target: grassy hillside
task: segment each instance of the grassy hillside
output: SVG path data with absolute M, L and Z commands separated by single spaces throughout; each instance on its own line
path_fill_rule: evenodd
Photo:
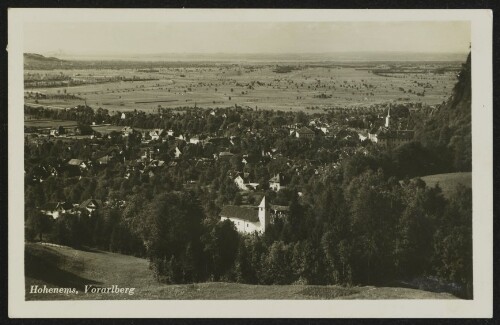
M 425 182 L 428 187 L 434 187 L 437 183 L 442 190 L 445 197 L 448 197 L 455 189 L 458 184 L 461 184 L 467 187 L 472 188 L 472 172 L 459 172 L 457 173 L 448 173 L 444 174 L 428 175 L 420 178 Z
M 281 286 L 277 285 L 267 286 L 230 283 L 208 283 L 177 285 L 158 284 L 153 278 L 146 259 L 100 251 L 88 250 L 77 250 L 67 247 L 36 244 L 26 244 L 25 248 L 26 286 L 26 300 L 103 299 L 259 299 L 454 299 L 453 295 L 445 293 L 436 293 L 413 289 L 392 287 L 375 287 L 369 286 L 348 288 L 337 286 L 287 285 Z M 120 287 L 135 287 L 134 295 L 122 294 L 84 294 L 84 285 L 91 285 L 105 287 L 116 285 Z M 52 293 L 30 294 L 31 285 L 68 288 L 76 288 L 79 294 L 60 294 Z

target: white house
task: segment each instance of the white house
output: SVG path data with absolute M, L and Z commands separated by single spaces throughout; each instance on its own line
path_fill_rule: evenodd
M 248 173 L 243 173 L 243 177 L 239 174 L 234 180 L 234 181 L 238 188 L 243 191 L 251 190 L 255 190 L 261 185 L 257 182 L 251 182 L 248 177 Z
M 314 131 L 306 127 L 302 127 L 302 128 L 296 131 L 295 136 L 298 138 L 305 138 L 310 139 L 314 137 L 315 135 Z
M 107 155 L 102 157 L 98 159 L 97 158 L 97 162 L 101 165 L 107 165 L 112 161 L 112 157 L 113 156 Z
M 157 141 L 158 140 L 162 137 L 164 131 L 162 130 L 164 129 L 154 129 L 150 131 L 149 134 L 151 136 L 151 140 Z
M 249 190 L 245 183 L 246 183 L 244 179 L 240 176 L 242 175 L 238 175 L 234 180 L 234 181 L 236 185 L 239 189 L 244 191 Z
M 81 168 L 82 169 L 87 169 L 88 167 L 88 166 L 83 160 L 77 159 L 73 159 L 69 160 L 68 164 L 72 166 L 77 166 Z
M 134 129 L 132 127 L 126 126 L 122 128 L 122 133 L 124 137 L 126 137 L 133 133 L 134 131 Z
M 73 208 L 72 204 L 65 202 L 49 202 L 42 207 L 41 212 L 46 215 L 51 216 L 55 219 L 56 219 L 61 215 L 65 213 L 71 213 L 73 209 Z
M 234 156 L 235 155 L 230 152 L 226 152 L 228 151 L 224 152 L 220 152 L 218 156 L 218 159 L 228 159 L 228 160 Z
M 275 175 L 269 180 L 269 188 L 277 192 L 286 187 L 285 180 L 284 176 L 281 174 L 279 173 Z
M 255 232 L 263 234 L 270 223 L 270 215 L 264 196 L 258 207 L 229 206 L 224 206 L 220 214 L 221 221 L 228 220 L 233 222 L 238 232 L 245 234 L 250 234 Z
M 182 154 L 182 153 L 178 147 L 176 147 L 175 150 L 174 154 L 175 158 L 179 158 Z
M 200 141 L 201 140 L 197 137 L 192 137 L 191 139 L 190 137 L 189 143 L 192 144 L 198 144 Z
M 363 141 L 367 139 L 368 138 L 368 134 L 362 131 L 359 131 L 358 133 L 358 137 L 360 141 Z
M 88 199 L 81 203 L 79 207 L 82 209 L 85 209 L 90 213 L 96 210 L 102 206 L 102 202 L 100 200 L 92 199 Z

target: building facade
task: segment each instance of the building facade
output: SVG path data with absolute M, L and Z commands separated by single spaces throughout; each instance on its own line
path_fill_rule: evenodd
M 390 114 L 391 108 L 389 107 L 384 126 L 378 128 L 373 128 L 369 131 L 368 135 L 368 139 L 374 143 L 378 144 L 380 146 L 388 148 L 396 147 L 398 146 L 412 141 L 414 137 L 414 130 L 402 130 L 392 127 Z
M 261 234 L 265 232 L 270 223 L 270 212 L 266 204 L 266 198 L 264 197 L 261 201 L 258 207 L 228 206 L 224 206 L 220 214 L 221 221 L 228 220 L 233 222 L 238 232 L 245 234 L 250 234 L 256 232 Z

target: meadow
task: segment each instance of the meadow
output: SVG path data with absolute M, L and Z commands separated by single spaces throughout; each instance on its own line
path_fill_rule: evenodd
M 108 134 L 114 131 L 117 132 L 121 132 L 122 128 L 123 128 L 122 126 L 106 125 L 100 125 L 98 126 L 92 126 L 92 128 L 93 130 L 102 134 Z
M 384 287 L 364 286 L 356 287 L 301 285 L 251 285 L 236 283 L 214 282 L 174 285 L 160 284 L 154 279 L 147 260 L 141 258 L 96 250 L 79 250 L 63 246 L 32 243 L 25 245 L 26 285 L 26 300 L 55 300 L 78 299 L 82 300 L 117 299 L 153 299 L 209 299 L 213 300 L 242 299 L 298 299 L 302 300 L 311 299 L 456 299 L 453 295 L 446 293 L 429 292 L 422 290 L 398 287 Z M 83 293 L 85 285 L 92 285 L 100 287 L 107 287 L 113 285 L 136 288 L 133 295 L 123 294 L 87 294 Z M 30 294 L 31 285 L 65 288 L 73 287 L 80 292 L 76 295 L 68 294 Z
M 56 128 L 60 126 L 65 127 L 75 127 L 77 126 L 77 122 L 73 121 L 63 120 L 41 119 L 25 119 L 24 124 L 25 127 L 31 127 L 40 129 L 49 128 Z
M 306 63 L 299 62 L 282 65 L 271 63 L 244 63 L 178 64 L 172 67 L 163 67 L 152 69 L 141 69 L 124 67 L 115 69 L 97 69 L 25 70 L 25 77 L 50 79 L 62 76 L 85 84 L 63 87 L 27 88 L 25 94 L 37 92 L 48 95 L 46 99 L 36 99 L 30 96 L 25 96 L 26 103 L 65 108 L 85 103 L 93 107 L 101 107 L 110 111 L 154 110 L 160 107 L 194 107 L 239 106 L 263 109 L 290 110 L 302 110 L 306 108 L 322 109 L 332 107 L 372 107 L 390 102 L 429 105 L 441 104 L 451 93 L 453 86 L 456 81 L 456 63 L 431 63 L 427 62 L 358 64 Z
M 472 172 L 458 172 L 456 173 L 452 173 L 429 175 L 421 177 L 428 187 L 434 187 L 437 183 L 442 190 L 445 197 L 449 197 L 453 192 L 456 188 L 456 186 L 460 184 L 468 188 L 472 188 Z

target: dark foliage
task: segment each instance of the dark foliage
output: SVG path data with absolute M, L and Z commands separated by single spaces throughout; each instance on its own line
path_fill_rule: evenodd
M 118 131 L 101 137 L 73 140 L 52 138 L 25 143 L 26 239 L 54 242 L 75 247 L 90 247 L 147 257 L 158 280 L 170 283 L 188 283 L 202 281 L 234 281 L 257 284 L 386 284 L 418 277 L 435 276 L 463 287 L 463 296 L 472 298 L 472 190 L 461 187 L 447 200 L 438 188 L 428 188 L 417 176 L 470 169 L 470 56 L 460 75 L 452 97 L 428 119 L 417 124 L 418 140 L 389 150 L 381 149 L 370 143 L 360 141 L 343 126 L 332 138 L 316 135 L 311 139 L 290 137 L 286 125 L 307 125 L 311 118 L 323 119 L 330 124 L 342 125 L 348 113 L 338 111 L 320 115 L 286 112 L 262 111 L 239 108 L 218 108 L 213 115 L 201 109 L 185 109 L 183 113 L 159 108 L 157 113 L 132 112 L 123 120 L 120 114 L 83 106 L 68 110 L 25 108 L 25 113 L 36 118 L 71 120 L 79 123 L 83 134 L 93 133 L 92 122 L 139 128 L 161 128 L 188 136 L 213 137 L 208 144 L 188 144 L 171 137 L 144 145 L 141 133 L 135 132 L 124 138 Z M 263 195 L 276 204 L 289 205 L 289 215 L 271 225 L 264 235 L 239 235 L 231 221 L 219 222 L 219 214 L 224 205 L 253 204 Z M 93 212 L 63 213 L 55 220 L 39 212 L 46 202 L 69 202 L 77 205 L 89 199 L 99 200 L 103 205 Z M 239 193 L 232 177 L 237 174 L 246 175 L 261 187 L 258 193 Z M 288 178 L 287 189 L 276 192 L 269 190 L 268 179 L 278 172 Z M 362 126 L 375 116 L 358 112 L 350 126 Z M 164 162 L 161 167 L 153 166 L 150 159 L 140 159 L 144 153 Z M 221 152 L 227 152 L 229 147 L 233 156 L 228 159 L 213 159 Z M 81 159 L 86 167 L 68 165 L 69 159 Z M 408 111 L 403 108 L 394 111 L 403 117 Z M 176 148 L 183 153 L 175 158 Z M 103 165 L 101 157 L 110 157 Z

